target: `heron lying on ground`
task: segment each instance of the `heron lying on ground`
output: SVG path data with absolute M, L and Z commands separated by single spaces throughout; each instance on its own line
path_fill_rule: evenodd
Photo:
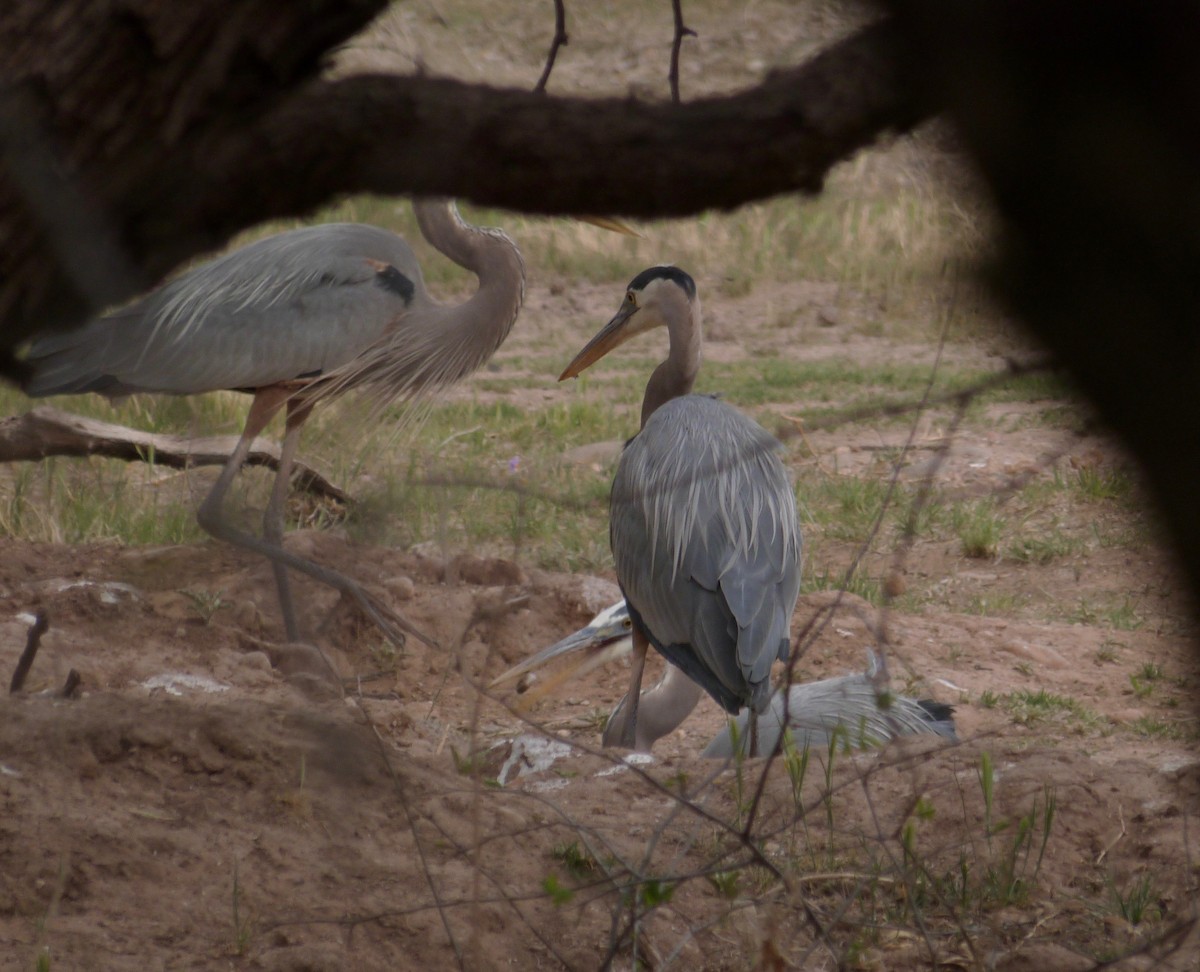
M 758 753 L 769 754 L 778 748 L 786 715 L 789 736 L 794 747 L 828 747 L 835 732 L 846 746 L 858 748 L 881 745 L 896 737 L 927 733 L 955 740 L 952 706 L 928 700 L 917 700 L 897 695 L 880 696 L 875 681 L 877 659 L 870 654 L 868 671 L 777 689 L 758 719 Z M 541 696 L 564 681 L 579 676 L 632 651 L 632 622 L 624 600 L 599 613 L 588 625 L 503 673 L 491 683 L 495 687 L 537 670 L 557 659 L 584 652 L 584 660 L 530 691 Z M 655 741 L 677 728 L 692 711 L 702 696 L 701 687 L 670 663 L 659 682 L 641 694 L 634 749 L 649 752 Z M 728 758 L 734 754 L 735 740 L 739 754 L 749 755 L 749 712 L 743 709 L 708 745 L 701 755 L 707 758 Z M 603 734 L 604 745 L 614 744 L 625 731 L 628 711 L 627 697 L 623 697 L 611 713 Z

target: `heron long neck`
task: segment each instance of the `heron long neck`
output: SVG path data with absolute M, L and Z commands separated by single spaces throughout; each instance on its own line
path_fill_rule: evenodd
M 647 753 L 656 741 L 678 727 L 697 705 L 703 690 L 674 665 L 668 664 L 664 674 L 657 684 L 640 695 L 635 733 L 635 750 Z M 604 732 L 605 745 L 614 743 L 621 738 L 628 712 L 624 697 L 613 712 Z
M 461 217 L 454 201 L 445 199 L 414 200 L 413 208 L 422 233 L 428 242 L 453 261 L 476 275 L 479 283 L 475 294 L 464 303 L 443 308 L 440 328 L 446 339 L 457 342 L 455 359 L 459 373 L 442 376 L 448 381 L 454 381 L 474 371 L 488 360 L 508 335 L 522 305 L 525 291 L 525 266 L 517 245 L 501 230 L 468 225 Z
M 689 303 L 681 291 L 669 303 L 664 312 L 669 336 L 669 356 L 656 367 L 647 384 L 642 405 L 641 424 L 643 428 L 653 412 L 670 399 L 691 393 L 700 366 L 702 347 L 701 310 L 698 296 Z

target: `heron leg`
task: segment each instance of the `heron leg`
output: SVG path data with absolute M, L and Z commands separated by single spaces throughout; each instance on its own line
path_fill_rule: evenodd
M 648 639 L 636 623 L 632 626 L 632 665 L 630 685 L 626 698 L 626 717 L 621 738 L 619 743 L 623 748 L 634 749 L 636 745 L 636 728 L 641 689 L 640 690 L 649 643 Z
M 749 712 L 748 722 L 749 744 L 748 753 L 751 758 L 759 757 L 759 751 L 758 714 L 752 707 Z
M 311 404 L 306 404 L 293 397 L 287 400 L 286 432 L 282 442 L 279 462 L 269 502 L 264 513 L 263 526 L 263 536 L 266 541 L 281 549 L 284 532 L 286 503 L 289 492 L 292 468 L 301 430 L 311 411 Z M 273 558 L 271 564 L 275 576 L 278 594 L 286 632 L 289 641 L 299 641 L 300 635 L 287 567 Z
M 244 463 L 254 440 L 263 430 L 277 411 L 286 403 L 287 395 L 281 389 L 267 388 L 256 392 L 253 399 L 242 434 L 219 476 L 197 512 L 197 519 L 201 527 L 215 537 L 237 544 L 231 537 L 239 532 L 224 522 L 223 511 L 225 498 L 231 484 Z
M 292 391 L 273 387 L 257 391 L 241 438 L 209 494 L 199 508 L 197 518 L 201 527 L 213 537 L 264 556 L 272 562 L 305 574 L 354 598 L 363 610 L 393 644 L 401 648 L 405 642 L 405 634 L 411 634 L 433 649 L 440 649 L 438 643 L 367 593 L 358 583 L 338 572 L 324 567 L 289 552 L 281 546 L 238 529 L 225 520 L 223 509 L 225 497 L 234 478 L 244 463 L 254 440 L 274 414 L 293 395 Z

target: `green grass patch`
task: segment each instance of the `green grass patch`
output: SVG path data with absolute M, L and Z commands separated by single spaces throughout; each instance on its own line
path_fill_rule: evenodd
M 1028 595 L 1011 592 L 991 591 L 986 594 L 974 594 L 967 600 L 966 613 L 982 616 L 1006 617 L 1015 615 L 1028 604 Z
M 1200 727 L 1193 718 L 1168 720 L 1147 714 L 1127 724 L 1129 730 L 1137 736 L 1148 739 L 1183 741 L 1195 741 L 1200 738 Z
M 855 572 L 847 582 L 844 573 L 832 573 L 825 569 L 811 573 L 803 587 L 805 592 L 828 590 L 845 590 L 860 597 L 877 606 L 883 603 L 882 585 L 878 579 L 867 576 L 861 570 Z
M 1086 551 L 1086 545 L 1083 540 L 1060 529 L 1054 529 L 1049 531 L 1016 538 L 1006 549 L 1005 554 L 1009 559 L 1022 563 L 1041 565 L 1047 565 L 1064 558 L 1077 557 Z
M 1044 723 L 1060 724 L 1073 731 L 1081 733 L 1105 731 L 1112 725 L 1108 719 L 1073 698 L 1041 690 L 1030 690 L 1022 689 L 1006 694 L 1000 701 L 1000 705 L 1009 712 L 1015 723 L 1032 728 Z
M 821 529 L 824 535 L 832 539 L 859 542 L 866 540 L 883 510 L 883 504 L 888 492 L 888 483 L 880 479 L 849 476 L 822 476 L 804 481 L 798 491 L 812 519 Z
M 1067 620 L 1076 623 L 1122 630 L 1136 630 L 1144 626 L 1145 620 L 1138 612 L 1132 600 L 1127 597 L 1118 602 L 1098 603 L 1088 598 L 1082 598 L 1077 607 L 1067 613 Z
M 998 514 L 994 500 L 988 499 L 956 504 L 950 508 L 950 518 L 954 531 L 960 542 L 963 555 L 975 559 L 990 559 L 996 557 L 1000 540 L 1005 528 L 1005 520 Z

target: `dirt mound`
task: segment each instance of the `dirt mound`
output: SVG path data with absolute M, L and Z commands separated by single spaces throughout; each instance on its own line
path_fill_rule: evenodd
M 24 641 L 25 613 L 43 609 L 51 620 L 25 694 L 0 701 L 0 929 L 6 968 L 28 968 L 45 948 L 55 968 L 238 967 L 269 969 L 444 967 L 507 968 L 627 966 L 634 951 L 647 964 L 733 969 L 776 954 L 805 967 L 833 967 L 836 958 L 884 968 L 983 960 L 941 916 L 958 908 L 970 939 L 1012 968 L 1076 969 L 1105 940 L 1116 953 L 1187 913 L 1195 882 L 1195 837 L 1184 824 L 1200 793 L 1200 767 L 1190 743 L 1128 733 L 1143 701 L 1112 689 L 1095 630 L 1080 626 L 1025 625 L 957 615 L 892 616 L 893 678 L 907 666 L 925 680 L 909 687 L 954 703 L 1029 684 L 1019 668 L 1036 658 L 1038 691 L 1078 703 L 1027 715 L 1024 725 L 1000 706 L 958 705 L 962 745 L 943 749 L 921 740 L 869 754 L 814 753 L 799 780 L 797 759 L 775 761 L 756 801 L 760 765 L 721 769 L 695 758 L 722 718 L 706 704 L 644 764 L 596 752 L 601 717 L 624 690 L 621 666 L 545 699 L 530 717 L 483 699 L 472 685 L 580 625 L 615 595 L 609 581 L 539 573 L 503 561 L 464 557 L 447 563 L 348 543 L 335 535 L 305 535 L 296 543 L 335 566 L 351 568 L 446 647 L 436 652 L 414 641 L 396 653 L 332 594 L 304 584 L 305 620 L 346 681 L 337 686 L 315 650 L 275 644 L 271 578 L 266 567 L 216 545 L 145 551 L 2 544 L 0 666 L 11 672 Z M 861 602 L 846 601 L 802 663 L 807 677 L 854 669 L 872 641 Z M 1191 671 L 1182 640 L 1131 631 L 1122 650 L 1181 677 Z M 1111 903 L 1151 878 L 1136 927 Z M 833 600 L 819 593 L 802 598 L 796 630 Z M 82 698 L 56 695 L 68 669 L 82 674 Z M 550 750 L 528 717 L 575 744 Z M 742 836 L 753 805 L 753 840 Z

